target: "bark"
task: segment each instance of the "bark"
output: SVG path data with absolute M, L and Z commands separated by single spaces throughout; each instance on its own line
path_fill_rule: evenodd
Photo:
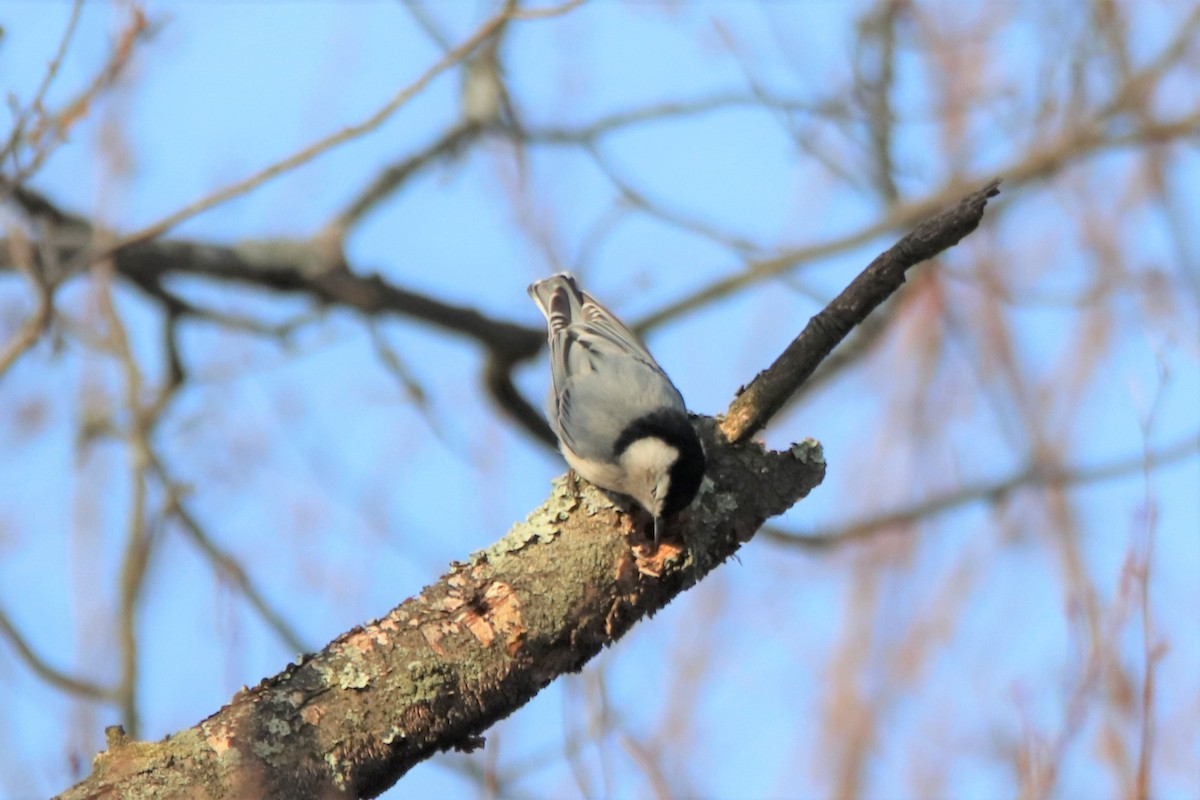
M 431 754 L 448 749 L 470 750 L 483 744 L 481 734 L 563 673 L 575 671 L 642 618 L 657 611 L 734 553 L 767 518 L 782 513 L 820 482 L 825 468 L 820 445 L 809 440 L 785 452 L 766 452 L 759 444 L 731 445 L 722 439 L 713 419 L 696 420 L 710 459 L 706 482 L 693 506 L 677 517 L 657 551 L 647 544 L 648 516 L 584 484 L 578 491 L 561 478 L 547 502 L 490 548 L 452 565 L 448 574 L 380 619 L 347 632 L 322 650 L 234 697 L 231 703 L 199 724 L 156 743 L 127 741 L 114 729 L 89 778 L 60 796 L 65 800 L 110 797 L 288 798 L 373 797 Z

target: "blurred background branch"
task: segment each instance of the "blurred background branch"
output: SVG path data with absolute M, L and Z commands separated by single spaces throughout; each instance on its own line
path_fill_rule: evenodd
M 251 5 L 19 4 L 0 10 L 7 116 L 0 116 L 0 670 L 11 691 L 0 715 L 0 796 L 47 796 L 80 778 L 113 721 L 149 740 L 186 726 L 297 655 L 390 608 L 544 499 L 546 481 L 564 469 L 544 417 L 543 329 L 523 290 L 532 279 L 565 267 L 639 329 L 697 413 L 713 413 L 891 241 L 998 175 L 1005 182 L 983 228 L 918 271 L 823 361 L 764 429 L 772 444 L 820 438 L 830 465 L 825 485 L 739 554 L 743 568 L 720 570 L 590 665 L 491 730 L 484 751 L 443 757 L 408 774 L 397 796 L 739 795 L 924 796 L 1190 796 L 1198 782 L 1200 634 L 1180 610 L 1200 607 L 1195 407 L 1200 391 L 1200 136 L 1200 3 L 1096 1 L 1019 6 L 866 0 L 845 4 L 310 4 L 279 15 Z

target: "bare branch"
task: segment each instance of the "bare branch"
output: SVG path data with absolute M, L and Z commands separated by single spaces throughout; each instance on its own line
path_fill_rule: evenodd
M 130 491 L 128 525 L 120 570 L 117 617 L 121 669 L 119 682 L 116 689 L 124 723 L 131 736 L 137 737 L 140 727 L 140 713 L 138 703 L 139 673 L 139 650 L 137 634 L 137 620 L 153 542 L 146 522 L 147 470 L 150 464 L 149 437 L 154 420 L 142 406 L 143 377 L 132 351 L 124 324 L 117 311 L 111 293 L 112 265 L 105 260 L 94 268 L 97 300 L 106 325 L 106 345 L 119 362 L 124 374 L 124 400 L 130 420 L 126 436 L 126 445 L 130 452 Z
M 438 23 L 434 20 L 427 7 L 427 3 L 420 0 L 403 0 L 402 5 L 414 20 L 422 31 L 444 52 L 449 51 L 453 44 L 443 31 Z
M 93 701 L 111 702 L 117 697 L 113 689 L 68 674 L 48 664 L 30 645 L 16 628 L 2 607 L 0 607 L 0 632 L 9 642 L 30 670 L 45 682 L 68 693 Z
M 250 791 L 265 797 L 319 797 L 335 788 L 368 797 L 383 791 L 415 764 L 437 750 L 478 748 L 483 730 L 524 703 L 558 674 L 581 666 L 643 616 L 653 613 L 735 552 L 770 517 L 790 507 L 824 477 L 824 459 L 819 445 L 808 441 L 780 454 L 743 442 L 781 403 L 763 383 L 798 384 L 839 339 L 903 281 L 904 269 L 956 243 L 979 223 L 986 201 L 998 191 L 993 183 L 920 227 L 875 261 L 794 343 L 771 370 L 732 403 L 728 419 L 743 421 L 733 432 L 704 417 L 695 422 L 707 446 L 706 482 L 712 485 L 673 524 L 686 528 L 686 547 L 670 539 L 652 550 L 643 543 L 642 513 L 621 511 L 590 486 L 576 496 L 561 479 L 551 500 L 507 536 L 380 620 L 343 635 L 320 653 L 235 698 L 229 706 L 193 728 L 155 745 L 133 745 L 115 736 L 90 778 L 62 796 L 68 800 L 121 791 L 129 778 L 153 769 L 156 787 L 194 785 L 200 772 L 233 795 Z M 489 383 L 511 384 L 511 365 L 494 354 L 488 365 Z M 342 267 L 315 274 L 332 295 L 337 281 L 361 281 Z M 795 348 L 815 361 L 793 365 Z
M 513 383 L 513 369 L 518 362 L 493 352 L 486 363 L 484 371 L 484 381 L 489 393 L 498 406 L 537 440 L 552 449 L 556 449 L 558 445 L 557 438 L 542 413 L 526 400 Z
M 58 75 L 62 61 L 76 32 L 83 5 L 83 0 L 74 0 L 69 18 L 58 46 L 36 91 L 30 102 L 17 116 L 8 140 L 0 151 L 0 166 L 11 156 L 15 156 L 15 152 L 25 136 L 27 126 L 34 115 L 41 113 L 46 95 Z
M 183 503 L 179 487 L 171 478 L 160 458 L 154 454 L 154 468 L 168 491 L 168 511 L 179 520 L 187 536 L 204 555 L 218 572 L 233 583 L 272 631 L 296 654 L 310 651 L 301 637 L 281 613 L 270 604 L 235 557 L 215 543 Z
M 783 274 L 803 264 L 862 245 L 889 231 L 915 224 L 961 195 L 965 188 L 982 182 L 982 178 L 954 179 L 925 197 L 898 203 L 885 216 L 854 231 L 822 242 L 789 250 L 773 256 L 749 261 L 744 269 L 708 284 L 667 305 L 637 322 L 634 330 L 643 333 L 755 283 Z M 1195 138 L 1200 109 L 1196 109 L 1173 119 L 1144 124 L 1124 133 L 1105 132 L 1101 119 L 1080 125 L 1044 147 L 1035 148 L 993 173 L 1001 176 L 1010 191 L 1031 182 L 1051 176 L 1075 161 L 1108 149 Z
M 683 212 L 676 209 L 668 208 L 660 202 L 652 200 L 626 180 L 595 145 L 589 145 L 586 150 L 597 167 L 612 183 L 622 198 L 629 206 L 665 223 L 707 239 L 743 254 L 756 252 L 760 249 L 750 240 L 735 234 L 720 230 L 706 222 L 692 218 Z
M 988 199 L 997 195 L 999 182 L 994 182 L 961 200 L 956 206 L 926 221 L 878 257 L 828 306 L 812 318 L 800 334 L 771 365 L 737 396 L 721 426 L 724 433 L 733 442 L 742 441 L 761 430 L 839 342 L 877 306 L 904 283 L 906 270 L 956 244 L 979 224 Z
M 783 112 L 799 112 L 827 116 L 841 113 L 839 109 L 831 105 L 819 105 L 781 98 L 755 92 L 726 92 L 693 99 L 659 103 L 615 113 L 596 119 L 589 123 L 570 127 L 535 127 L 524 129 L 525 139 L 532 144 L 565 145 L 589 145 L 609 134 L 648 122 L 685 118 L 733 108 L 767 109 Z
M 378 110 L 364 120 L 325 137 L 246 178 L 199 199 L 151 224 L 121 238 L 102 256 L 110 255 L 123 248 L 158 237 L 185 220 L 255 189 L 263 183 L 300 166 L 336 147 L 374 130 L 429 85 L 438 75 L 467 58 L 475 49 L 492 37 L 511 20 L 529 20 L 550 18 L 566 13 L 582 4 L 583 0 L 572 0 L 561 5 L 539 10 L 522 11 L 512 3 L 506 3 L 501 11 L 487 20 L 473 33 L 458 45 L 452 48 Z
M 268 290 L 306 294 L 322 305 L 338 305 L 371 316 L 397 314 L 421 321 L 448 332 L 472 339 L 485 348 L 488 356 L 483 375 L 484 383 L 499 407 L 536 439 L 552 447 L 556 442 L 541 414 L 516 390 L 511 373 L 516 365 L 538 353 L 545 344 L 544 331 L 489 318 L 475 309 L 452 305 L 396 286 L 377 275 L 354 272 L 321 242 L 286 240 L 252 241 L 229 247 L 179 240 L 153 240 L 122 247 L 111 258 L 114 270 L 161 303 L 169 315 L 193 315 L 223 320 L 222 316 L 196 307 L 163 285 L 172 276 L 185 275 L 212 278 Z M 90 259 L 91 226 L 85 219 L 63 212 L 37 193 L 21 188 L 13 196 L 28 213 L 38 215 L 50 226 L 43 234 L 49 253 L 33 252 L 33 267 L 44 267 L 48 256 L 57 264 L 86 265 Z M 0 240 L 0 269 L 16 265 L 16 259 L 6 256 L 6 240 Z M 57 236 L 59 227 L 73 231 L 72 236 Z
M 999 503 L 1019 489 L 1037 486 L 1071 487 L 1100 482 L 1135 474 L 1141 470 L 1152 469 L 1179 462 L 1200 453 L 1200 433 L 1149 454 L 1093 467 L 1060 467 L 1049 469 L 1035 463 L 1004 479 L 973 484 L 926 499 L 906 508 L 883 513 L 816 533 L 788 532 L 772 526 L 764 526 L 761 533 L 766 539 L 778 544 L 813 550 L 823 550 L 858 541 L 866 540 L 886 531 L 906 527 L 976 502 Z
M 113 734 L 91 777 L 67 797 L 208 791 L 235 796 L 300 797 L 374 795 L 431 752 L 478 747 L 487 728 L 676 595 L 761 529 L 798 548 L 829 548 L 960 508 L 987 508 L 1017 495 L 1038 500 L 1025 545 L 1044 546 L 1058 566 L 1070 658 L 1028 675 L 1039 698 L 1047 685 L 1068 688 L 1061 736 L 1028 733 L 1029 761 L 1013 773 L 1030 795 L 1051 793 L 1078 750 L 1085 708 L 1107 707 L 1090 761 L 1109 761 L 1121 792 L 1145 794 L 1176 779 L 1161 751 L 1192 718 L 1157 720 L 1154 709 L 1180 693 L 1152 671 L 1177 622 L 1150 609 L 1147 562 L 1132 548 L 1111 615 L 1123 621 L 1104 628 L 1113 560 L 1083 558 L 1085 493 L 1071 490 L 1115 465 L 1077 468 L 1072 422 L 1112 381 L 1099 380 L 1120 336 L 1143 327 L 1165 363 L 1187 349 L 1194 316 L 1170 270 L 1187 262 L 1131 235 L 1161 228 L 1150 198 L 1174 175 L 1169 160 L 1199 140 L 1200 108 L 1161 102 L 1196 71 L 1192 57 L 1200 5 L 1172 12 L 1166 50 L 1137 47 L 1134 11 L 1102 1 L 1081 21 L 1058 10 L 1034 13 L 1043 24 L 1020 31 L 1063 51 L 1025 54 L 1048 66 L 1010 70 L 984 47 L 1010 18 L 991 12 L 951 20 L 899 0 L 876 0 L 859 28 L 860 58 L 847 78 L 847 58 L 828 66 L 796 46 L 786 20 L 766 19 L 781 52 L 764 58 L 764 33 L 742 45 L 733 15 L 706 24 L 701 43 L 711 56 L 713 28 L 731 44 L 751 90 L 656 106 L 563 126 L 554 105 L 592 77 L 566 69 L 552 90 L 529 95 L 533 131 L 502 111 L 501 24 L 435 80 L 462 77 L 463 116 L 371 173 L 314 239 L 218 246 L 160 238 L 128 242 L 100 267 L 141 289 L 162 325 L 163 387 L 100 415 L 132 455 L 143 537 L 155 554 L 159 518 L 173 524 L 287 642 L 286 606 L 269 606 L 253 566 L 215 540 L 187 496 L 154 460 L 149 434 L 179 388 L 197 380 L 179 347 L 193 317 L 289 339 L 283 330 L 218 313 L 225 288 L 286 292 L 315 318 L 331 307 L 358 312 L 382 361 L 436 427 L 414 375 L 378 331 L 399 315 L 477 346 L 477 379 L 505 414 L 550 447 L 555 437 L 514 380 L 515 366 L 545 347 L 543 332 L 398 286 L 390 269 L 348 263 L 342 239 L 391 198 L 473 149 L 506 136 L 518 161 L 487 159 L 514 205 L 510 225 L 524 227 L 550 263 L 593 260 L 622 216 L 645 211 L 675 229 L 706 237 L 735 258 L 723 277 L 705 278 L 636 327 L 642 330 L 768 281 L 802 283 L 821 308 L 830 295 L 812 292 L 802 264 L 853 248 L 873 248 L 864 264 L 918 224 L 926 241 L 897 244 L 811 322 L 771 368 L 733 400 L 726 420 L 698 420 L 717 473 L 659 551 L 648 551 L 640 534 L 644 514 L 589 490 L 573 496 L 561 484 L 532 520 L 389 613 L 232 699 L 227 707 L 160 743 L 141 743 Z M 582 233 L 575 215 L 559 234 L 559 206 L 539 203 L 522 161 L 529 147 L 572 149 L 545 155 L 593 178 L 587 152 L 607 152 L 608 132 L 731 106 L 753 106 L 739 121 L 779 121 L 832 199 L 862 198 L 881 211 L 798 246 L 754 244 L 729 225 L 672 208 L 638 174 L 601 163 L 616 190 Z M 819 451 L 805 443 L 788 454 L 764 454 L 750 439 L 799 397 L 883 342 L 906 308 L 939 324 L 908 326 L 894 344 L 905 360 L 880 397 L 882 441 L 916 462 L 949 446 L 943 414 L 994 414 L 1016 471 L 934 487 L 885 514 L 856 515 L 851 502 L 818 536 L 801 538 L 759 527 L 762 516 L 784 506 L 823 470 Z M 843 646 L 833 650 L 816 766 L 781 762 L 778 786 L 810 771 L 835 794 L 868 794 L 897 776 L 876 774 L 872 741 L 888 732 L 898 697 L 921 692 L 940 680 L 930 659 L 939 647 L 963 647 L 952 633 L 986 569 L 994 547 L 971 539 L 936 562 L 908 560 L 916 589 L 901 598 L 880 589 L 898 551 L 862 552 L 851 558 Z M 580 791 L 604 794 L 645 776 L 647 793 L 690 792 L 675 755 L 706 744 L 691 717 L 709 658 L 721 659 L 714 624 L 682 640 L 673 662 L 657 733 L 632 737 L 609 717 L 601 683 L 584 704 L 564 703 L 563 748 L 550 748 L 555 764 L 578 767 Z M 936 250 L 932 218 L 995 175 L 1005 179 L 1003 206 L 1023 230 L 963 275 L 984 291 L 933 281 L 902 294 L 905 269 Z M 22 264 L 65 310 L 55 288 L 105 257 L 88 239 L 106 233 L 25 198 L 38 248 Z M 1029 374 L 1026 329 L 1000 295 L 1074 295 L 1081 285 L 1097 303 L 1055 314 L 1063 322 L 1046 373 Z M 486 756 L 463 767 L 483 796 L 507 796 L 526 780 L 501 762 L 494 740 Z M 932 751 L 910 759 L 907 794 L 942 797 L 958 787 Z M 1025 200 L 1067 167 L 1048 192 L 1071 213 L 1065 237 L 1043 217 L 1024 230 Z M 910 145 L 943 134 L 946 178 L 900 200 L 901 188 L 941 169 Z M 455 44 L 441 34 L 439 5 L 409 7 L 447 56 Z M 1142 589 L 1142 751 L 1138 747 L 1136 606 L 1135 590 Z M 62 331 L 93 349 L 95 316 L 78 323 L 63 309 Z M 37 430 L 42 402 L 11 411 L 19 436 Z M 1000 747 L 1023 736 L 1012 719 L 992 733 Z M 943 734 L 937 715 L 923 710 L 913 731 Z M 783 644 L 792 652 L 826 645 L 802 636 Z M 720 622 L 722 597 L 695 617 Z M 1128 148 L 1114 164 L 1095 155 L 1110 148 Z M 1026 523 L 1005 512 L 993 520 L 1008 527 Z M 885 458 L 870 467 L 901 480 Z M 1177 457 L 1196 460 L 1200 436 Z M 508 24 L 525 13 L 504 0 Z M 26 329 L 27 302 L 11 326 Z
M 452 128 L 426 147 L 405 159 L 385 168 L 351 203 L 330 222 L 327 228 L 328 233 L 340 240 L 346 232 L 379 204 L 399 189 L 412 177 L 424 169 L 444 159 L 450 159 L 461 153 L 484 129 L 471 121 L 465 121 Z
M 38 339 L 48 326 L 52 317 L 53 303 L 52 291 L 34 266 L 34 255 L 29 242 L 19 235 L 15 235 L 9 238 L 7 250 L 17 268 L 25 273 L 34 289 L 35 295 L 35 309 L 0 351 L 0 379 L 23 353 L 35 344 Z M 5 244 L 0 241 L 0 248 Z
M 54 114 L 48 114 L 41 106 L 41 101 L 58 71 L 58 61 L 64 54 L 72 38 L 81 6 L 81 2 L 72 10 L 72 16 L 56 57 L 44 79 L 34 106 L 29 107 L 29 113 L 38 117 L 38 123 L 31 131 L 27 130 L 28 117 L 18 120 L 0 159 L 11 157 L 14 163 L 14 172 L 7 176 L 0 175 L 0 189 L 10 189 L 19 186 L 36 173 L 57 145 L 64 141 L 70 129 L 80 120 L 84 118 L 100 94 L 115 85 L 132 59 L 135 45 L 146 38 L 152 29 L 142 11 L 135 6 L 131 11 L 129 20 L 112 49 L 106 62 L 88 85 Z M 27 163 L 20 164 L 17 157 L 22 144 L 29 144 L 31 154 Z
M 159 236 L 185 220 L 211 208 L 251 191 L 267 181 L 306 163 L 339 145 L 357 138 L 375 129 L 420 92 L 437 76 L 462 60 L 506 23 L 513 14 L 507 9 L 486 21 L 470 36 L 439 59 L 367 119 L 327 136 L 246 178 L 191 203 L 156 222 L 123 237 L 110 249 L 110 253 Z
M 361 275 L 340 264 L 325 262 L 323 253 L 312 243 L 291 241 L 249 242 L 230 248 L 185 241 L 169 240 L 135 244 L 118 252 L 115 262 L 117 271 L 139 284 L 156 282 L 172 275 L 195 275 L 230 281 L 268 290 L 304 293 L 323 304 L 339 305 L 368 315 L 397 314 L 422 321 L 442 330 L 467 337 L 518 360 L 536 354 L 544 344 L 544 334 L 539 330 L 492 319 L 474 309 L 452 305 L 399 287 L 374 274 Z
M 908 5 L 901 0 L 884 0 L 880 7 L 872 12 L 860 24 L 860 38 L 857 44 L 856 63 L 856 93 L 863 95 L 861 101 L 866 107 L 873 168 L 872 182 L 889 206 L 899 199 L 899 191 L 895 183 L 892 153 L 892 136 L 894 120 L 890 95 L 894 84 L 896 49 L 896 28 Z
M 583 5 L 588 0 L 568 0 L 558 5 L 541 8 L 522 9 L 517 7 L 517 3 L 513 2 L 514 9 L 511 16 L 516 20 L 534 20 L 551 18 L 562 15 Z

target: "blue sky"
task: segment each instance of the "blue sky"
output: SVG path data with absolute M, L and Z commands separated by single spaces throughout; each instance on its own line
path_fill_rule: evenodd
M 833 782 L 825 723 L 838 663 L 860 632 L 870 655 L 855 677 L 862 698 L 883 709 L 864 794 L 920 785 L 914 774 L 948 760 L 941 788 L 948 797 L 1012 796 L 1016 780 L 997 753 L 1033 728 L 1055 732 L 1069 707 L 1083 635 L 1054 542 L 1057 522 L 1026 496 L 1001 509 L 973 505 L 879 544 L 816 556 L 757 541 L 703 584 L 488 734 L 498 766 L 543 763 L 512 786 L 525 797 L 574 795 L 580 780 L 562 754 L 564 728 L 583 727 L 602 679 L 610 709 L 634 737 L 659 742 L 674 709 L 690 708 L 689 725 L 660 757 L 673 791 L 714 797 L 825 796 Z M 413 403 L 378 361 L 362 319 L 337 310 L 299 332 L 291 346 L 203 322 L 187 325 L 181 344 L 194 378 L 155 435 L 199 518 L 242 562 L 313 648 L 393 606 L 439 576 L 448 562 L 487 545 L 542 501 L 562 461 L 510 427 L 478 388 L 478 349 L 399 319 L 375 324 L 428 395 L 428 411 Z M 1129 199 L 1140 153 L 1118 149 L 1047 181 L 1007 191 L 981 231 L 941 261 L 887 340 L 865 366 L 790 410 L 766 434 L 773 446 L 812 436 L 823 441 L 831 468 L 825 484 L 777 524 L 807 531 L 892 508 L 932 492 L 1007 474 L 1022 465 L 1021 416 L 984 342 L 990 322 L 976 270 L 980 259 L 1032 297 L 1077 293 L 1104 270 L 1104 255 L 1078 233 L 1072 211 L 1086 204 L 1105 220 L 1131 272 L 1173 271 L 1197 247 L 1193 231 L 1180 256 L 1161 208 Z M 368 116 L 440 54 L 399 3 L 147 3 L 146 15 L 162 27 L 142 46 L 122 87 L 93 109 L 33 182 L 60 203 L 131 231 Z M 556 267 L 577 268 L 594 294 L 632 320 L 744 266 L 735 251 L 645 214 L 620 209 L 611 181 L 578 147 L 530 151 L 528 188 L 521 194 L 510 148 L 497 141 L 425 174 L 364 222 L 346 242 L 350 262 L 406 287 L 532 326 L 541 322 L 523 287 Z M 114 678 L 111 617 L 130 488 L 125 448 L 113 438 L 79 448 L 80 417 L 118 405 L 122 375 L 114 361 L 72 339 L 57 353 L 44 341 L 0 381 L 0 604 L 54 665 Z M 613 112 L 759 87 L 784 96 L 819 100 L 847 80 L 859 3 L 592 3 L 562 19 L 518 24 L 505 45 L 512 91 L 529 128 L 581 124 Z M 739 106 L 609 134 L 598 145 L 607 164 L 652 200 L 691 220 L 779 250 L 853 232 L 881 215 L 880 199 L 844 185 L 788 133 L 800 130 L 842 158 L 854 144 L 814 114 L 780 115 Z M 1173 285 L 1178 310 L 1164 323 L 1133 290 L 1112 300 L 1108 330 L 1066 303 L 1003 306 L 1019 380 L 1072 464 L 1100 465 L 1195 434 L 1200 386 L 1195 298 Z M 1169 651 L 1159 665 L 1162 797 L 1183 797 L 1200 782 L 1196 665 L 1200 663 L 1200 460 L 1194 455 L 1165 469 L 1087 485 L 1070 493 L 1081 549 L 1117 641 L 1114 658 L 1138 676 L 1139 632 L 1120 600 L 1124 563 L 1154 509 L 1152 609 Z M 164 527 L 142 616 L 144 737 L 154 739 L 206 717 L 240 687 L 279 670 L 292 655 L 170 524 Z M 715 413 L 781 349 L 827 298 L 895 237 L 885 235 L 655 329 L 648 343 L 696 412 Z M 448 72 L 376 130 L 228 204 L 188 220 L 169 235 L 217 241 L 313 236 L 380 168 L 436 138 L 458 115 L 459 74 Z M 896 158 L 902 192 L 920 198 L 958 168 L 985 176 L 1018 158 L 1032 136 L 1022 94 L 1004 104 L 967 104 L 962 164 L 936 119 L 946 81 L 913 47 L 898 59 Z M 0 641 L 0 749 L 8 750 L 0 796 L 42 796 L 71 782 L 71 758 L 90 759 L 117 711 L 70 700 L 48 688 Z M 1071 3 L 1043 13 L 1021 4 L 975 47 L 1011 71 L 982 69 L 981 86 L 1064 81 L 1044 28 L 1057 12 L 1072 31 Z M 67 3 L 10 2 L 1 11 L 0 71 L 7 91 L 30 98 L 71 11 Z M 47 102 L 53 107 L 87 83 L 127 14 L 122 4 L 86 4 L 76 41 Z M 1132 743 L 1133 722 L 1101 703 L 1066 749 L 1060 795 L 1097 796 L 1115 791 L 1093 750 L 1105 724 Z M 643 797 L 647 780 L 611 736 L 580 755 L 585 784 L 601 796 Z M 275 321 L 306 311 L 302 302 L 180 281 L 190 299 Z M 454 758 L 418 766 L 388 797 L 477 795 Z M 151 382 L 161 374 L 157 316 L 135 293 L 122 289 L 117 298 Z M 1133 58 L 1148 59 L 1173 32 L 1174 6 L 1147 3 L 1134 14 Z M 912 627 L 935 622 L 941 603 L 957 607 L 903 681 L 898 652 Z M 489 10 L 482 2 L 435 6 L 451 41 L 469 36 Z M 29 310 L 26 287 L 0 277 L 0 333 Z M 1063 388 L 1090 341 L 1107 336 L 1101 363 L 1074 395 Z M 83 324 L 96 323 L 86 285 L 65 287 L 59 306 Z M 969 39 L 998 11 L 978 3 L 943 28 Z M 549 377 L 541 358 L 518 375 L 527 397 L 543 398 Z M 1199 181 L 1177 178 L 1176 212 L 1196 219 Z M 1162 93 L 1180 108 L 1197 105 L 1195 87 L 1173 79 Z M 1195 150 L 1174 152 L 1175 175 L 1200 177 Z M 611 216 L 612 230 L 592 249 L 589 238 Z M 700 676 L 694 697 L 680 676 Z

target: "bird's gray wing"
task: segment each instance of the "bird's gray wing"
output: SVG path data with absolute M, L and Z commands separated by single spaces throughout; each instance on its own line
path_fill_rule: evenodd
M 528 291 L 548 321 L 555 426 L 562 442 L 579 456 L 609 460 L 614 456 L 610 448 L 631 418 L 665 407 L 685 408 L 680 394 L 637 336 L 601 304 L 580 289 L 572 276 L 562 273 L 534 283 Z
M 611 460 L 614 456 L 612 447 L 632 419 L 665 408 L 685 409 L 681 395 L 652 358 L 646 358 L 609 334 L 590 326 L 571 326 L 562 331 L 551 344 L 555 390 L 555 420 L 560 437 L 571 450 L 583 457 Z
M 586 328 L 588 332 L 601 336 L 642 361 L 665 378 L 665 373 L 649 352 L 636 334 L 587 292 L 580 291 L 583 299 L 582 312 Z

